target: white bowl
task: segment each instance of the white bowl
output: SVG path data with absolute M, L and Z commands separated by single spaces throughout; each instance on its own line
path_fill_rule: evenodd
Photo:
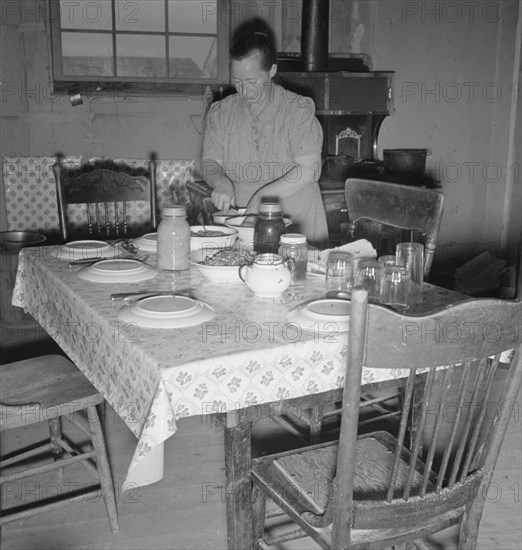
M 203 249 L 208 251 L 217 250 L 224 248 L 231 248 L 238 237 L 238 233 L 236 229 L 224 226 L 210 225 L 205 226 L 199 225 L 189 227 L 191 231 L 190 242 L 190 247 L 191 251 Z M 218 231 L 226 234 L 221 236 L 195 236 L 191 234 L 199 231 Z
M 218 225 L 225 225 L 225 221 L 229 218 L 243 215 L 246 209 L 244 207 L 239 209 L 231 209 L 227 212 L 221 211 L 216 212 L 212 215 L 213 217 L 213 222 Z
M 200 263 L 196 263 L 197 266 L 202 275 L 211 281 L 222 282 L 241 282 L 239 275 L 239 266 L 227 266 L 209 265 Z
M 19 250 L 24 247 L 33 246 L 38 245 L 46 241 L 46 237 L 44 235 L 30 231 L 4 231 L 0 233 L 0 248 L 15 250 Z
M 241 227 L 241 225 L 247 216 L 234 216 L 225 220 L 225 226 L 237 230 L 239 240 L 243 242 L 248 244 L 253 243 L 254 239 L 254 227 Z M 291 226 L 292 222 L 289 218 L 284 218 L 285 227 Z

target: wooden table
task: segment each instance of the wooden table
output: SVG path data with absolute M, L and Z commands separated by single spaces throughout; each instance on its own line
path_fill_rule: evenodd
M 203 278 L 195 266 L 182 273 L 159 272 L 155 278 L 143 283 L 102 284 L 85 282 L 77 277 L 78 268 L 69 268 L 56 247 L 26 248 L 20 254 L 13 304 L 25 308 L 55 340 L 106 399 L 137 437 L 138 441 L 126 481 L 132 480 L 135 473 L 177 429 L 176 421 L 184 416 L 216 415 L 224 421 L 227 522 L 229 548 L 249 548 L 251 536 L 250 482 L 250 433 L 252 419 L 276 414 L 278 408 L 299 399 L 301 406 L 312 406 L 320 398 L 338 401 L 344 380 L 347 334 L 333 331 L 327 334 L 304 330 L 287 321 L 287 311 L 304 301 L 324 296 L 324 278 L 310 276 L 304 285 L 290 288 L 279 299 L 256 298 L 243 283 L 214 283 Z M 118 317 L 119 304 L 111 303 L 110 294 L 138 289 L 160 291 L 184 289 L 214 308 L 217 314 L 211 321 L 195 327 L 179 329 L 148 329 L 121 322 Z M 423 302 L 416 310 L 430 310 L 463 298 L 454 292 L 426 285 Z M 363 383 L 385 381 L 391 375 L 384 369 L 374 370 L 364 369 Z M 147 261 L 154 266 L 155 256 L 151 255 Z

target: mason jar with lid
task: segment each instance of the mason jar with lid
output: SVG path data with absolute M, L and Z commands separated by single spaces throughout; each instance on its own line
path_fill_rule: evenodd
M 157 230 L 157 260 L 159 269 L 172 271 L 185 270 L 189 268 L 190 245 L 190 227 L 186 218 L 186 210 L 184 206 L 174 205 L 163 208 L 162 219 Z
M 261 204 L 259 208 L 259 215 L 254 228 L 254 251 L 258 253 L 268 253 L 277 254 L 279 247 L 280 239 L 281 235 L 285 233 L 285 225 L 281 208 L 278 202 L 267 202 Z
M 306 277 L 308 254 L 306 235 L 295 233 L 285 234 L 280 236 L 280 245 L 278 253 L 286 262 L 287 266 L 292 271 L 292 284 L 298 283 L 304 281 Z

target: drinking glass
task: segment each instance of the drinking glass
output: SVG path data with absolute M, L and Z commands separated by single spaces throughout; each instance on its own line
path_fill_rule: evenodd
M 380 299 L 381 303 L 388 305 L 399 311 L 405 311 L 411 304 L 411 276 L 409 270 L 405 266 L 389 265 L 384 267 L 382 281 Z
M 405 242 L 403 243 L 398 243 L 396 249 L 396 255 L 405 267 L 409 269 L 411 277 L 411 299 L 412 303 L 422 303 L 423 272 L 424 268 L 424 247 L 421 243 Z
M 389 266 L 398 265 L 397 261 L 397 257 L 394 255 L 383 255 L 378 258 L 378 261 L 382 263 L 384 267 L 385 266 Z
M 353 255 L 347 252 L 331 252 L 328 256 L 326 266 L 326 296 L 332 298 L 338 297 L 349 298 L 351 292 L 353 280 Z
M 372 302 L 380 302 L 380 291 L 383 268 L 383 264 L 377 260 L 359 260 L 354 276 L 353 286 L 359 285 L 368 291 L 368 300 Z

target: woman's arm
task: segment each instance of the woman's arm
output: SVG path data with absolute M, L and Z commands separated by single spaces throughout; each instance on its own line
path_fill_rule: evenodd
M 222 166 L 218 161 L 211 159 L 204 159 L 202 162 L 202 174 L 205 181 L 213 190 L 211 194 L 211 199 L 214 205 L 221 211 L 228 212 L 231 205 L 235 205 L 235 195 L 233 182 L 227 176 Z
M 251 198 L 247 205 L 246 214 L 258 213 L 259 205 L 264 197 L 276 197 L 281 200 L 289 198 L 301 191 L 304 186 L 313 184 L 317 182 L 321 174 L 321 154 L 318 153 L 294 159 L 295 166 L 279 178 L 265 185 L 256 192 Z

